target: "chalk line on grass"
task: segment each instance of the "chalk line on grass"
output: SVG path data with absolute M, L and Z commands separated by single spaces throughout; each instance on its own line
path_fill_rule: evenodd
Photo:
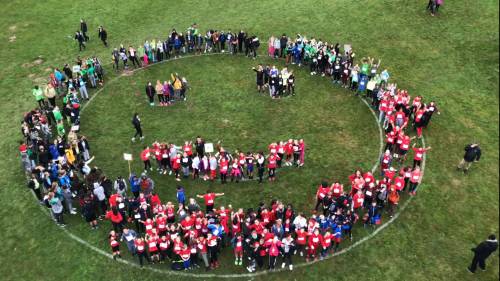
M 198 278 L 250 278 L 276 272 L 284 272 L 289 270 L 280 268 L 273 271 L 266 270 L 253 273 L 227 274 L 216 274 L 181 272 L 170 270 L 164 270 L 157 268 L 147 266 L 143 268 L 153 272 L 167 275 L 191 277 Z M 324 260 L 328 260 L 332 258 L 346 253 L 357 247 L 363 243 L 371 239 L 394 222 L 407 207 L 414 197 L 409 197 L 399 209 L 397 213 L 385 223 L 378 227 L 370 234 L 357 241 L 346 248 L 324 258 Z M 61 228 L 70 238 L 95 252 L 108 258 L 113 259 L 111 254 L 93 245 L 71 232 L 66 228 Z M 383 147 L 383 130 L 381 125 L 375 112 L 368 103 L 361 97 L 359 97 L 370 110 L 378 126 L 380 142 L 379 154 L 375 164 L 372 169 L 373 174 L 379 165 L 379 158 L 382 153 Z M 156 65 L 175 60 L 195 57 L 215 55 L 224 55 L 224 53 L 209 53 L 211 54 L 185 56 L 168 60 L 131 70 L 133 72 L 145 69 L 153 65 Z M 111 80 L 102 88 L 96 91 L 89 100 L 82 108 L 82 112 L 106 86 L 124 76 L 120 75 Z M 139 264 L 123 259 L 117 259 L 116 261 L 136 268 L 140 268 Z M 320 262 L 320 260 L 316 260 L 311 262 L 297 264 L 294 268 L 300 268 Z M 422 180 L 425 170 L 426 154 L 424 154 L 421 168 L 422 174 Z M 51 216 L 47 209 L 43 205 L 39 205 L 50 218 Z M 425 140 L 422 135 L 422 144 L 425 148 Z M 33 196 L 37 199 L 35 193 L 32 191 Z

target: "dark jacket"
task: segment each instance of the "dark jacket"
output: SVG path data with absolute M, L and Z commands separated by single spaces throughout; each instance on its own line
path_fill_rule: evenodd
M 464 148 L 465 152 L 464 156 L 464 160 L 468 162 L 479 161 L 481 156 L 481 150 L 479 146 L 478 145 L 470 144 Z
M 78 41 L 79 43 L 83 43 L 85 40 L 84 36 L 80 33 L 76 33 L 74 39 Z
M 80 23 L 80 30 L 84 33 L 86 33 L 88 29 L 87 30 L 87 25 L 85 21 L 84 21 Z
M 147 96 L 151 98 L 151 97 L 155 97 L 153 96 L 157 93 L 156 92 L 155 88 L 151 85 L 147 85 L 145 89 Z
M 80 151 L 84 151 L 86 148 L 86 150 L 90 150 L 90 147 L 88 141 L 85 139 L 82 140 L 81 139 L 79 143 L 78 141 L 78 147 Z
M 496 240 L 487 240 L 482 242 L 475 248 L 470 249 L 474 252 L 476 257 L 481 259 L 485 259 L 489 257 L 493 252 L 497 250 L 498 246 L 498 241 Z
M 101 40 L 104 41 L 107 39 L 107 33 L 105 29 L 100 29 L 98 35 Z

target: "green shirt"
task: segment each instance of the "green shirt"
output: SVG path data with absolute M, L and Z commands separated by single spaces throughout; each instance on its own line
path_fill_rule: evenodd
M 366 64 L 362 64 L 361 69 L 361 73 L 366 75 L 367 73 L 368 75 L 369 64 L 365 63 Z
M 33 89 L 32 92 L 33 96 L 35 96 L 37 102 L 38 101 L 43 100 L 44 98 L 43 92 L 41 88 L 37 88 L 39 89 Z
M 58 110 L 53 110 L 53 114 L 56 121 L 58 121 L 62 120 L 62 115 L 60 111 Z
M 138 47 L 137 51 L 137 55 L 139 58 L 143 57 L 145 53 L 144 49 L 145 48 L 141 46 L 139 47 Z
M 65 135 L 65 131 L 64 126 L 62 123 L 60 123 L 56 126 L 57 130 L 59 136 L 63 136 Z

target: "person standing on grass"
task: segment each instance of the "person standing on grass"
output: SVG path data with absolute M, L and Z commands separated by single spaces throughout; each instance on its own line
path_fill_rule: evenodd
M 208 193 L 201 195 L 197 195 L 198 198 L 200 198 L 204 199 L 206 208 L 206 213 L 208 213 L 214 210 L 214 205 L 216 196 L 217 197 L 219 197 L 224 195 L 224 193 L 215 193 L 208 191 L 206 192 Z
M 38 104 L 40 109 L 43 109 L 46 105 L 45 101 L 44 96 L 43 90 L 37 85 L 35 85 L 32 91 L 32 94 L 35 98 Z
M 422 172 L 419 166 L 416 166 L 412 172 L 409 180 L 410 181 L 410 185 L 409 194 L 414 196 L 416 193 L 417 188 L 421 181 L 422 177 Z
M 51 207 L 51 210 L 57 224 L 62 227 L 65 227 L 66 225 L 63 218 L 63 205 L 61 201 L 57 195 L 53 192 L 49 192 L 47 199 L 48 203 Z
M 141 141 L 142 139 L 143 141 L 144 137 L 142 131 L 141 125 L 141 121 L 139 117 L 138 113 L 135 113 L 132 120 L 132 123 L 134 127 L 136 132 L 134 136 L 131 140 L 133 141 L 131 142 L 135 142 L 136 137 L 139 136 Z
M 45 87 L 44 95 L 48 100 L 51 107 L 55 107 L 56 105 L 56 99 L 57 93 L 52 83 L 48 83 L 46 89 Z
M 470 266 L 466 268 L 470 271 L 468 272 L 475 273 L 478 265 L 484 272 L 486 269 L 485 262 L 488 257 L 494 252 L 498 249 L 498 242 L 494 234 L 489 235 L 487 240 L 482 242 L 476 247 L 470 250 L 474 252 L 474 256 Z
M 150 259 L 149 256 L 146 254 L 145 249 L 145 242 L 143 238 L 139 237 L 134 240 L 135 250 L 136 248 L 136 253 L 139 259 L 139 263 L 141 268 L 143 267 L 144 259 L 146 259 L 149 263 Z
M 146 145 L 140 154 L 140 157 L 144 164 L 144 170 L 145 174 L 149 168 L 152 172 L 153 169 L 151 165 L 150 159 L 151 155 L 151 149 L 148 147 Z
M 76 31 L 75 34 L 75 35 L 74 39 L 78 41 L 79 47 L 79 51 L 82 51 L 82 46 L 84 50 L 85 49 L 86 49 L 85 43 L 85 39 L 83 35 L 80 31 Z
M 120 245 L 118 238 L 118 234 L 115 231 L 111 230 L 108 236 L 110 244 L 112 251 L 112 256 L 115 261 L 117 257 L 120 257 L 121 259 L 120 248 L 119 249 Z
M 479 143 L 471 143 L 473 144 L 469 144 L 464 148 L 465 152 L 463 158 L 457 167 L 457 170 L 463 170 L 464 173 L 467 173 L 469 169 L 473 162 L 477 162 L 480 160 L 481 156 L 481 149 L 479 145 Z
M 136 255 L 135 239 L 137 238 L 137 233 L 133 230 L 126 227 L 124 229 L 123 227 L 123 232 L 120 238 L 120 241 L 126 241 L 127 247 L 129 251 L 132 255 Z
M 414 169 L 417 165 L 420 166 L 421 166 L 421 162 L 426 152 L 432 148 L 430 147 L 426 147 L 428 148 L 422 147 L 415 147 L 416 144 L 415 143 L 412 147 L 413 152 L 414 150 L 414 156 L 413 167 Z
M 81 19 L 80 22 L 80 30 L 85 40 L 85 41 L 89 41 L 90 38 L 88 37 L 86 33 L 87 33 L 88 29 L 86 22 L 85 23 L 84 19 Z
M 153 84 L 150 82 L 148 82 L 145 89 L 147 97 L 148 97 L 150 106 L 154 106 L 154 99 L 156 92 L 155 87 L 151 85 Z
M 130 44 L 129 47 L 128 51 L 129 59 L 135 67 L 141 67 L 141 65 L 138 59 L 137 58 L 137 52 Z
M 104 28 L 103 26 L 99 26 L 98 31 L 98 36 L 101 40 L 106 48 L 107 46 L 108 48 L 107 41 L 107 32 Z

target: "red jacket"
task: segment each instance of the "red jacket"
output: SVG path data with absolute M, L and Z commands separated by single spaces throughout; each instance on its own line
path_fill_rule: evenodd
M 117 212 L 117 215 L 113 214 L 113 210 L 112 212 L 111 210 L 107 212 L 105 217 L 107 218 L 105 219 L 109 219 L 114 223 L 118 223 L 122 222 L 123 218 L 120 212 Z

